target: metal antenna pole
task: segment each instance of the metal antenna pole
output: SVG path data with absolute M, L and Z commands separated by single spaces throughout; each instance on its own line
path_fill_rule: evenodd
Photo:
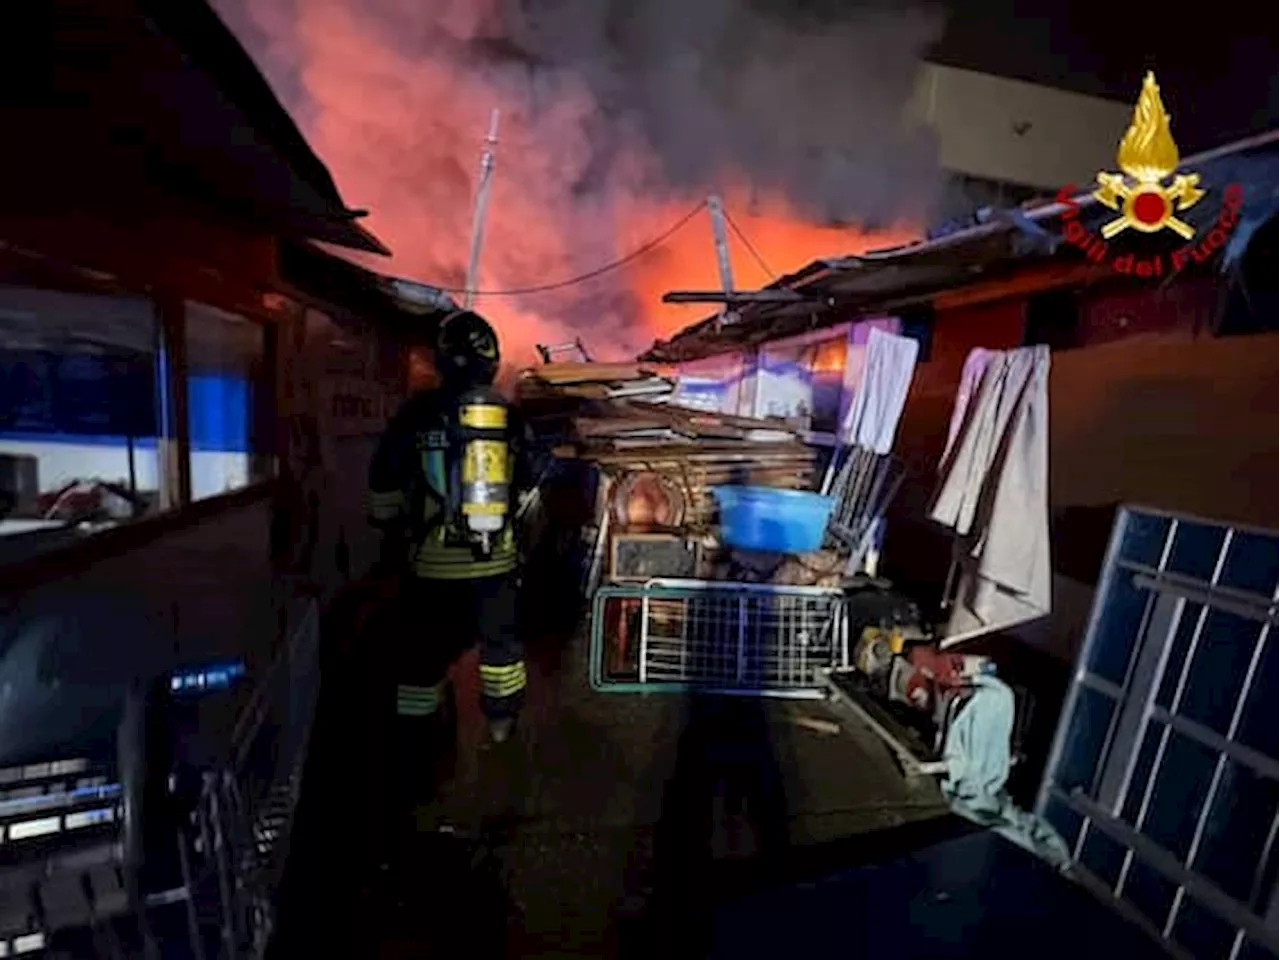
M 478 264 L 483 241 L 484 228 L 489 199 L 492 174 L 495 164 L 495 149 L 498 142 L 499 110 L 495 108 L 491 113 L 489 129 L 482 154 L 478 186 L 474 203 L 470 250 L 465 285 L 464 308 L 471 309 L 478 284 Z
M 707 199 L 707 206 L 711 222 L 722 289 L 728 298 L 735 291 L 727 237 L 727 225 L 722 200 L 717 194 L 710 194 Z M 733 323 L 737 318 L 736 312 L 731 309 L 728 299 L 719 317 L 721 323 Z

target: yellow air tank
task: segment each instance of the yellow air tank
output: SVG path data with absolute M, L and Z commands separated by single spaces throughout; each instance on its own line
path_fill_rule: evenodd
M 510 503 L 510 464 L 508 440 L 508 410 L 504 398 L 492 388 L 480 387 L 468 391 L 459 399 L 458 422 L 461 444 L 460 507 L 466 530 L 479 552 L 485 556 L 491 552 L 495 536 L 506 526 Z

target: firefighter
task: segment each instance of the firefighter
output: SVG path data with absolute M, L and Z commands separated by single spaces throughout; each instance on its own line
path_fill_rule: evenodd
M 510 738 L 526 687 L 526 669 L 516 629 L 517 553 L 512 520 L 518 492 L 528 481 L 525 437 L 517 436 L 503 401 L 491 388 L 499 366 L 498 340 L 492 327 L 474 312 L 457 312 L 443 321 L 435 346 L 439 385 L 413 394 L 395 414 L 381 438 L 370 468 L 370 520 L 384 531 L 384 563 L 398 569 L 396 642 L 389 658 L 394 678 L 396 768 L 402 771 L 399 800 L 411 808 L 434 783 L 433 755 L 451 747 L 452 729 L 445 720 L 445 673 L 454 660 L 479 639 L 482 706 L 493 742 Z M 480 486 L 499 498 L 480 509 L 462 496 L 476 485 L 464 462 L 476 425 L 489 429 L 488 454 L 496 449 L 507 462 L 493 466 L 506 482 Z M 487 528 L 478 532 L 469 526 L 477 515 L 487 518 Z

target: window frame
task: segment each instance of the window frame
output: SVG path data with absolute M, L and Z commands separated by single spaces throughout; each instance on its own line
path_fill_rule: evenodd
M 269 483 L 279 476 L 279 439 L 278 435 L 280 402 L 279 394 L 280 372 L 278 368 L 280 324 L 273 319 L 246 309 L 243 305 L 229 306 L 193 296 L 184 296 L 178 301 L 181 323 L 172 335 L 182 341 L 182 362 L 180 369 L 174 364 L 179 383 L 171 386 L 171 390 L 182 390 L 181 440 L 176 446 L 182 477 L 179 509 Z M 263 378 L 256 395 L 269 406 L 266 413 L 252 405 L 248 412 L 250 436 L 267 446 L 248 450 L 250 477 L 254 474 L 253 462 L 260 458 L 268 464 L 267 476 L 249 480 L 243 487 L 198 498 L 193 496 L 191 479 L 192 453 L 190 430 L 190 381 L 191 365 L 188 350 L 190 339 L 187 303 L 205 306 L 217 311 L 230 314 L 255 326 L 261 333 L 261 367 Z M 260 416 L 270 421 L 270 429 L 258 429 L 254 422 Z
M 156 349 L 157 425 L 157 465 L 160 499 L 156 513 L 1 563 L 7 592 L 26 590 L 79 573 L 97 563 L 151 543 L 232 510 L 241 509 L 275 496 L 280 484 L 278 438 L 275 430 L 267 430 L 261 439 L 266 448 L 256 451 L 274 466 L 269 476 L 250 481 L 246 486 L 193 501 L 191 494 L 191 482 L 186 300 L 195 300 L 238 315 L 261 329 L 263 338 L 263 381 L 260 386 L 270 406 L 269 419 L 278 421 L 280 372 L 278 368 L 280 323 L 264 305 L 257 310 L 250 304 L 208 297 L 207 293 L 124 284 L 113 277 L 69 264 L 58 263 L 48 278 L 36 277 L 36 286 L 52 290 L 64 289 L 93 296 L 126 296 L 147 299 L 153 312 Z M 13 260 L 14 274 L 22 275 L 24 257 Z

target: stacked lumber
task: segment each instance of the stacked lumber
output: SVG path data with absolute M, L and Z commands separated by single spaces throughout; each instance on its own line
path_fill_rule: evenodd
M 705 515 L 711 508 L 709 488 L 718 484 L 741 483 L 788 488 L 808 488 L 812 479 L 814 452 L 801 441 L 797 428 L 783 421 L 732 416 L 679 407 L 670 403 L 675 383 L 656 368 L 642 364 L 550 363 L 523 372 L 517 392 L 522 408 L 538 433 L 556 440 L 553 450 L 556 457 L 592 461 L 612 477 L 641 472 L 661 473 L 678 481 L 687 493 L 695 515 Z
M 532 400 L 549 398 L 603 400 L 628 397 L 668 397 L 674 389 L 673 380 L 658 375 L 653 369 L 632 363 L 584 363 L 561 362 L 545 364 L 522 373 L 519 385 L 522 400 Z

